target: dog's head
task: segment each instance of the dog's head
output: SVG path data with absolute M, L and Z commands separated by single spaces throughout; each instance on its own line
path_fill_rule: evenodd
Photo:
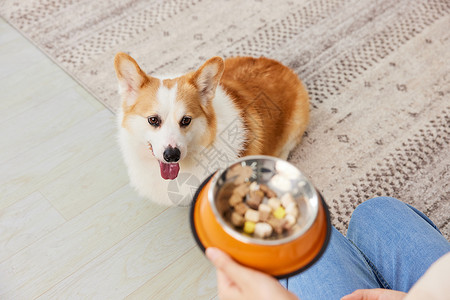
M 121 125 L 136 141 L 140 147 L 145 148 L 159 161 L 161 176 L 165 179 L 175 179 L 178 175 L 180 162 L 190 156 L 196 154 L 200 146 L 205 147 L 214 141 L 216 133 L 216 119 L 212 103 L 218 85 L 224 70 L 224 63 L 221 57 L 211 58 L 196 71 L 176 78 L 163 80 L 150 76 L 143 72 L 134 59 L 125 53 L 118 53 L 115 58 L 115 68 L 119 83 L 119 89 L 122 99 L 122 107 L 123 117 Z

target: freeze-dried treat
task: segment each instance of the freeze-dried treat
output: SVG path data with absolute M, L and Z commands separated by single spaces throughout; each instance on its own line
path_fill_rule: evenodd
M 284 219 L 286 220 L 285 224 L 284 225 L 284 229 L 288 229 L 292 228 L 292 227 L 297 221 L 297 220 L 294 216 L 287 214 Z
M 293 197 L 283 196 L 283 201 L 275 197 L 266 200 L 267 194 L 261 191 L 256 189 L 257 185 L 247 185 L 248 191 L 247 195 L 243 199 L 239 196 L 240 201 L 233 201 L 229 199 L 230 206 L 227 215 L 231 224 L 245 233 L 258 238 L 269 238 L 273 239 L 280 238 L 292 231 L 296 225 L 299 214 L 298 206 Z M 235 189 L 242 189 L 242 186 L 239 186 Z M 234 206 L 230 204 L 236 202 Z M 233 192 L 233 196 L 237 195 Z
M 272 198 L 277 197 L 277 194 L 266 185 L 264 184 L 260 184 L 259 186 L 261 191 L 263 191 L 267 197 L 268 198 Z
M 289 215 L 294 216 L 292 217 L 297 218 L 299 214 L 298 208 L 296 203 L 294 202 L 290 203 L 285 207 L 286 214 Z
M 244 217 L 238 213 L 237 212 L 233 212 L 231 215 L 231 222 L 234 226 L 238 227 L 242 227 L 244 225 L 245 221 Z
M 259 222 L 260 223 L 256 223 L 254 231 L 254 236 L 261 238 L 265 238 L 270 236 L 271 235 L 273 230 L 272 226 L 267 223 Z
M 233 207 L 240 203 L 242 203 L 243 199 L 244 198 L 240 196 L 234 193 L 233 193 L 230 198 L 229 201 L 230 206 L 234 206 Z
M 248 234 L 252 234 L 254 232 L 256 223 L 250 221 L 246 221 L 244 224 L 244 226 L 243 231 Z
M 273 209 L 271 210 L 275 210 L 278 209 L 281 205 L 281 203 L 279 199 L 275 197 L 274 198 L 270 198 L 268 201 L 268 205 Z
M 274 217 L 278 219 L 283 219 L 286 214 L 285 209 L 281 206 L 277 208 L 273 213 Z
M 249 187 L 250 191 L 256 191 L 260 190 L 260 186 L 256 183 L 258 182 L 252 182 Z
M 234 211 L 243 216 L 244 216 L 246 212 L 249 208 L 244 202 L 241 202 L 235 206 L 234 207 Z
M 272 211 L 271 207 L 268 205 L 263 203 L 261 204 L 260 204 L 258 209 L 259 213 L 259 216 L 260 220 L 264 222 L 267 221 Z
M 249 209 L 248 209 L 245 214 L 244 217 L 246 221 L 248 221 L 255 222 L 255 223 L 259 221 L 259 212 L 257 210 Z
M 280 200 L 282 205 L 286 208 L 288 207 L 288 205 L 295 202 L 291 194 L 289 193 L 287 193 L 283 195 Z
M 246 196 L 249 192 L 250 190 L 249 185 L 248 183 L 245 183 L 237 185 L 237 187 L 233 190 L 233 194 L 235 194 L 241 196 L 242 198 Z
M 246 202 L 248 206 L 254 209 L 258 209 L 259 205 L 260 205 L 264 198 L 264 193 L 260 190 L 250 190 L 250 191 L 246 198 Z
M 278 219 L 272 216 L 266 222 L 272 226 L 274 231 L 278 234 L 282 234 L 283 232 L 284 226 L 286 222 L 286 220 L 284 219 Z
M 284 193 L 279 199 L 277 194 L 265 184 L 259 184 L 255 181 L 251 182 L 253 171 L 250 166 L 235 165 L 227 173 L 226 178 L 228 179 L 226 192 L 224 192 L 225 202 L 228 207 L 225 207 L 223 216 L 238 230 L 248 235 L 259 238 L 268 239 L 275 239 L 285 237 L 291 232 L 295 231 L 298 226 L 297 222 L 299 215 L 299 208 L 297 203 L 291 193 Z

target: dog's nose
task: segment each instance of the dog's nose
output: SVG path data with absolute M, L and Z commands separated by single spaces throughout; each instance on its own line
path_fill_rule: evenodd
M 174 148 L 170 146 L 168 148 L 167 147 L 163 153 L 163 157 L 166 162 L 177 162 L 180 158 L 181 153 L 179 149 L 178 148 Z

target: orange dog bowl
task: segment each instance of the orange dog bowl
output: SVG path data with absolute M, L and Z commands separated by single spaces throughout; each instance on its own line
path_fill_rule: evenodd
M 223 250 L 239 263 L 248 267 L 267 273 L 279 279 L 289 277 L 305 270 L 318 260 L 327 247 L 331 232 L 331 227 L 329 213 L 326 203 L 308 179 L 293 165 L 283 160 L 268 156 L 246 156 L 225 170 L 217 172 L 204 181 L 197 191 L 192 204 L 190 214 L 191 228 L 195 239 L 199 247 L 204 251 L 209 247 L 216 247 Z M 296 199 L 300 213 L 295 232 L 278 239 L 261 239 L 242 234 L 225 219 L 221 210 L 224 204 L 219 202 L 224 197 L 218 197 L 219 193 L 228 186 L 233 179 L 228 178 L 227 173 L 233 166 L 238 164 L 245 166 L 251 166 L 253 171 L 250 181 L 255 181 L 259 184 L 266 184 L 271 189 L 276 192 L 279 197 L 288 192 Z

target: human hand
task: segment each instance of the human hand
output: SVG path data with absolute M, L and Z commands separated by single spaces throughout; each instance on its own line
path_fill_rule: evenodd
M 222 251 L 216 248 L 207 248 L 206 255 L 216 268 L 217 273 L 218 291 L 218 295 L 221 300 L 234 299 L 232 300 L 247 299 L 270 299 L 291 300 L 298 299 L 295 295 L 286 290 L 275 278 L 263 273 L 243 266 L 235 262 L 232 258 Z
M 404 298 L 407 294 L 403 292 L 393 290 L 385 289 L 377 288 L 379 289 L 360 289 L 355 291 L 351 294 L 345 296 L 340 300 L 400 300 Z

